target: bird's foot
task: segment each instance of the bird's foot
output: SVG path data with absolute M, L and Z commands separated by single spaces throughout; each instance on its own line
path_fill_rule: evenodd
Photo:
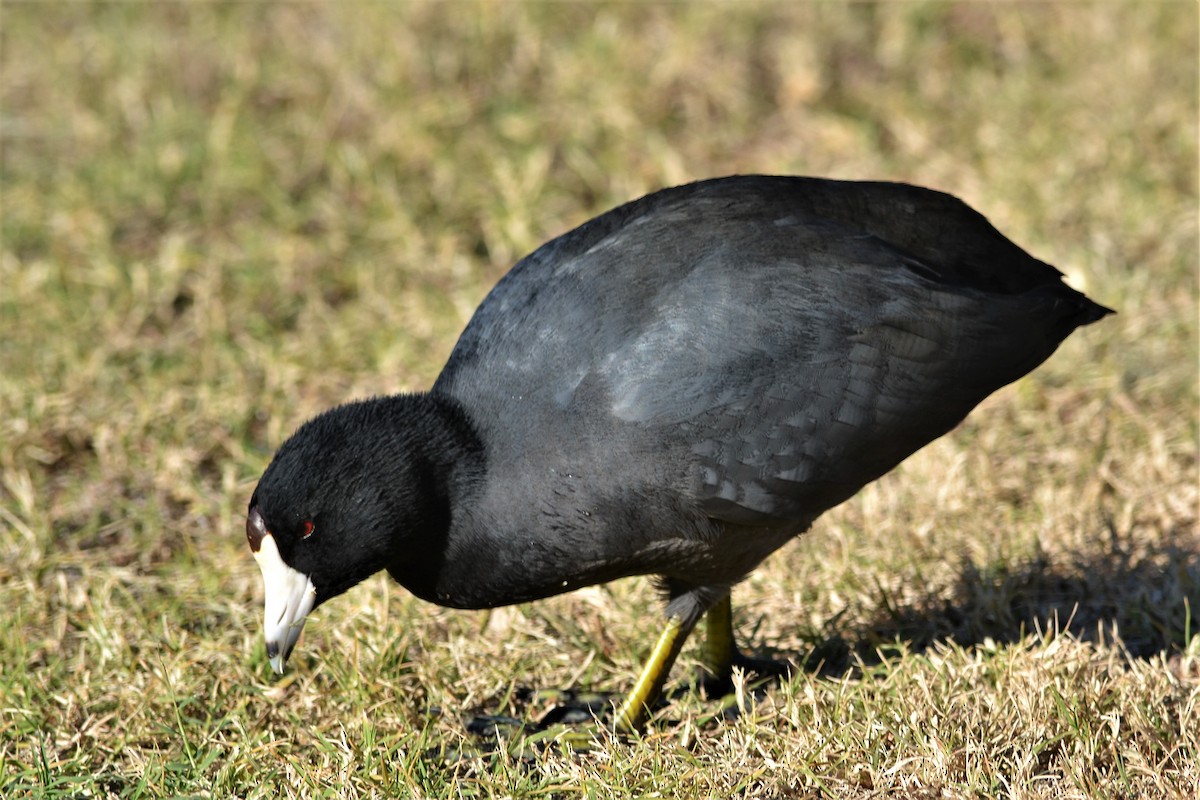
M 753 681 L 757 684 L 763 685 L 789 679 L 795 674 L 797 667 L 789 661 L 747 656 L 739 652 L 735 652 L 727 667 L 716 670 L 702 668 L 697 677 L 697 686 L 709 697 L 723 697 L 734 690 L 734 668 L 739 669 L 747 675 L 751 675 L 760 680 Z
M 752 657 L 736 652 L 733 657 L 728 669 L 722 669 L 719 675 L 708 669 L 702 669 L 697 677 L 697 685 L 706 697 L 716 699 L 719 705 L 712 714 L 706 716 L 702 723 L 718 719 L 732 719 L 742 712 L 746 696 L 757 697 L 769 687 L 794 675 L 797 667 L 789 661 Z M 746 677 L 739 687 L 735 681 L 735 667 Z
M 465 724 L 467 732 L 482 740 L 486 747 L 493 750 L 498 746 L 523 756 L 557 747 L 578 752 L 594 750 L 600 742 L 618 740 L 618 735 L 602 720 L 611 715 L 613 694 L 603 692 L 584 692 L 569 690 L 524 690 L 519 697 L 525 709 L 524 719 L 505 715 L 482 714 L 471 717 Z

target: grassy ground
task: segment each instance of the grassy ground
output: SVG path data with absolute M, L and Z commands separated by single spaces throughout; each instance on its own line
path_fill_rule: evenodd
M 320 796 L 1195 797 L 1200 786 L 1200 537 L 1197 527 L 1197 7 L 1193 4 L 733 5 L 7 4 L 0 29 L 0 187 L 0 794 L 6 797 Z M 656 632 L 657 597 L 639 578 L 489 615 L 433 608 L 377 577 L 315 614 L 283 680 L 270 673 L 260 635 L 261 586 L 242 534 L 247 495 L 278 442 L 307 416 L 349 397 L 428 386 L 477 302 L 520 254 L 599 211 L 657 187 L 718 174 L 753 171 L 910 180 L 958 194 L 1120 315 L 1076 334 L 1042 370 L 986 402 L 961 428 L 827 516 L 735 590 L 738 629 L 751 648 L 805 664 L 795 679 L 741 701 L 729 720 L 685 685 L 698 652 L 693 641 L 676 668 L 673 697 L 643 738 L 579 754 L 521 749 L 469 731 L 479 714 L 537 719 L 552 710 L 546 689 L 627 690 Z

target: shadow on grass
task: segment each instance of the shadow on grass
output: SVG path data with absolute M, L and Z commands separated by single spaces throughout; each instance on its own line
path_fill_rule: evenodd
M 1067 634 L 1084 641 L 1118 643 L 1131 657 L 1145 659 L 1182 650 L 1200 628 L 1191 616 L 1200 605 L 1200 548 L 1191 534 L 1176 537 L 1185 544 L 1133 551 L 1116 548 L 1104 553 L 1080 553 L 1053 563 L 1044 554 L 1023 565 L 981 565 L 965 560 L 956 584 L 949 593 L 942 589 L 904 605 L 895 603 L 885 590 L 879 592 L 880 608 L 872 621 L 853 630 L 837 631 L 837 620 L 831 621 L 824 633 L 813 638 L 813 650 L 801 659 L 807 669 L 824 674 L 843 674 L 857 659 L 867 665 L 876 664 L 902 646 L 919 653 L 939 643 L 950 643 L 969 649 L 986 641 L 1011 645 L 1032 633 Z

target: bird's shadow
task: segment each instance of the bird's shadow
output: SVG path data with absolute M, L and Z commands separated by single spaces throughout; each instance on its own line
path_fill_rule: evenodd
M 805 660 L 825 672 L 843 673 L 855 663 L 876 664 L 898 646 L 919 653 L 943 643 L 969 650 L 982 644 L 1014 644 L 1033 634 L 1071 636 L 1079 640 L 1120 646 L 1129 657 L 1143 659 L 1182 650 L 1198 631 L 1190 612 L 1200 604 L 1200 541 L 1182 535 L 1174 540 L 1185 544 L 1130 548 L 1114 545 L 1101 552 L 1076 553 L 1053 558 L 1041 553 L 1018 565 L 977 563 L 964 558 L 953 588 L 937 588 L 909 602 L 897 603 L 881 590 L 879 611 L 865 624 L 839 634 L 833 633 L 817 646 L 825 653 L 810 653 Z
M 880 588 L 876 613 L 860 615 L 864 622 L 847 625 L 843 618 L 829 619 L 821 629 L 800 633 L 809 648 L 799 653 L 765 647 L 751 635 L 746 648 L 756 656 L 792 662 L 799 671 L 828 676 L 851 676 L 900 652 L 918 653 L 949 644 L 962 649 L 1018 643 L 1033 634 L 1071 637 L 1120 647 L 1131 658 L 1144 659 L 1181 652 L 1200 628 L 1190 615 L 1200 604 L 1200 542 L 1182 533 L 1169 545 L 1156 548 L 1118 546 L 1115 541 L 1102 551 L 1053 557 L 1040 554 L 1021 564 L 980 564 L 965 557 L 953 586 L 940 585 L 901 603 Z M 464 721 L 469 732 L 484 738 L 537 735 L 559 725 L 594 724 L 612 710 L 614 692 L 518 689 L 517 706 L 529 711 L 542 707 L 536 719 L 491 715 L 482 708 Z M 684 680 L 659 703 L 661 707 L 696 687 L 696 682 Z M 736 705 L 723 705 L 723 716 L 737 715 Z M 765 691 L 772 681 L 756 683 L 757 692 Z

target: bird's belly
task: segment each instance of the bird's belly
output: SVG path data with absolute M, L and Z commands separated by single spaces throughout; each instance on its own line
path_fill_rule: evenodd
M 715 537 L 681 552 L 679 558 L 660 569 L 660 574 L 698 586 L 709 585 L 727 585 L 738 582 L 775 551 L 808 529 L 809 523 L 790 522 L 769 527 L 725 524 L 719 526 Z

